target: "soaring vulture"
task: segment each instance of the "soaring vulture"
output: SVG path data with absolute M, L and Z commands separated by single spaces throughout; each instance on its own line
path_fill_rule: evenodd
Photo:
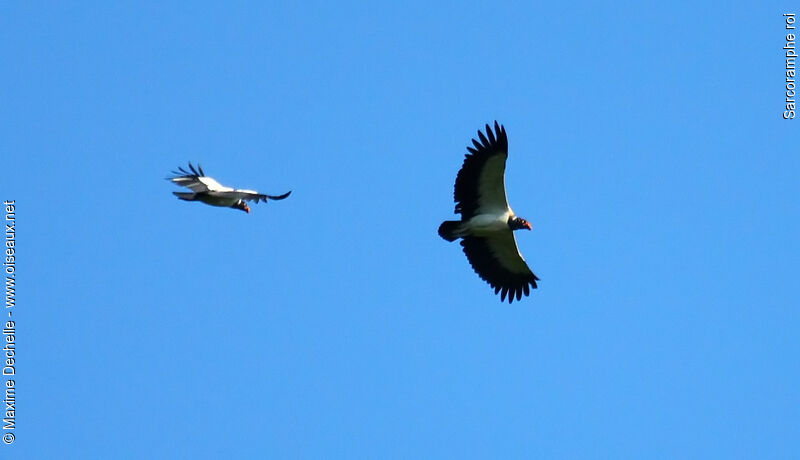
M 200 201 L 209 205 L 221 207 L 229 207 L 242 210 L 248 213 L 251 211 L 246 201 L 253 201 L 257 203 L 268 199 L 281 200 L 289 196 L 291 191 L 282 195 L 274 196 L 259 193 L 252 190 L 236 189 L 222 185 L 214 179 L 206 175 L 199 164 L 195 167 L 189 162 L 189 172 L 181 167 L 172 172 L 173 176 L 166 178 L 178 185 L 189 188 L 193 192 L 173 192 L 179 199 L 187 201 Z
M 455 213 L 461 213 L 461 221 L 444 221 L 437 231 L 441 237 L 450 242 L 460 238 L 464 253 L 475 272 L 501 295 L 501 302 L 507 297 L 510 304 L 515 299 L 520 300 L 523 294 L 528 297 L 531 288 L 537 288 L 537 276 L 530 270 L 518 249 L 513 231 L 521 229 L 531 230 L 532 226 L 527 220 L 516 216 L 508 204 L 504 181 L 505 166 L 508 155 L 508 143 L 505 128 L 494 121 L 494 133 L 488 123 L 485 127 L 486 135 L 478 130 L 478 140 L 472 139 L 473 147 L 468 147 L 462 167 L 457 176 L 454 187 Z

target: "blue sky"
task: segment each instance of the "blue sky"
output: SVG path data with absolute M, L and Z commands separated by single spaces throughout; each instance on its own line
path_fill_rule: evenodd
M 782 121 L 784 21 L 791 3 L 701 2 L 680 6 L 660 2 L 540 4 L 403 2 L 368 5 L 354 2 L 119 2 L 5 2 L 0 6 L 2 198 L 17 202 L 17 441 L 0 449 L 2 458 L 785 458 L 796 457 L 800 415 L 797 278 L 798 242 L 798 120 Z M 507 126 L 510 148 L 506 181 L 512 206 L 535 227 L 518 238 L 521 251 L 541 280 L 539 289 L 519 303 L 505 304 L 472 272 L 457 244 L 447 244 L 435 234 L 440 221 L 452 218 L 452 183 L 475 130 L 496 119 Z M 221 182 L 273 194 L 294 190 L 286 201 L 255 205 L 251 214 L 176 201 L 165 175 L 191 159 Z

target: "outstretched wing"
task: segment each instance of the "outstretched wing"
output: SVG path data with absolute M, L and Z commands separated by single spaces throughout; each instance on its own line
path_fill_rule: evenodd
M 531 288 L 537 288 L 538 277 L 531 271 L 518 249 L 513 232 L 509 230 L 486 237 L 476 237 L 470 236 L 462 239 L 461 244 L 472 268 L 478 275 L 495 289 L 495 293 L 501 293 L 501 302 L 508 296 L 509 304 L 515 299 L 520 300 L 523 294 L 528 297 Z
M 250 190 L 238 189 L 228 193 L 238 194 L 239 198 L 248 201 L 252 201 L 256 203 L 260 201 L 267 202 L 268 199 L 275 200 L 282 200 L 288 197 L 291 193 L 291 191 L 281 195 L 273 196 L 274 195 L 261 194 L 256 191 Z
M 197 193 L 208 192 L 213 192 L 234 191 L 229 187 L 225 187 L 214 179 L 205 175 L 200 164 L 195 168 L 189 161 L 189 172 L 180 166 L 177 171 L 172 172 L 173 176 L 168 178 L 175 184 L 186 187 Z
M 468 220 L 477 214 L 501 214 L 508 209 L 504 180 L 505 166 L 508 153 L 508 142 L 505 128 L 494 121 L 494 133 L 488 123 L 485 127 L 486 136 L 479 129 L 478 134 L 479 140 L 471 139 L 474 147 L 467 147 L 469 153 L 465 155 L 465 159 L 456 179 L 454 188 L 455 212 L 462 214 L 462 220 Z

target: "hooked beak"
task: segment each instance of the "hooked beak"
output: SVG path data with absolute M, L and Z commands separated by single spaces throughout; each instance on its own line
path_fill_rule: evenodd
M 531 226 L 530 222 L 526 222 L 525 225 L 525 226 L 528 230 L 532 230 L 532 224 Z
M 246 203 L 244 209 L 247 213 L 250 213 L 250 208 Z

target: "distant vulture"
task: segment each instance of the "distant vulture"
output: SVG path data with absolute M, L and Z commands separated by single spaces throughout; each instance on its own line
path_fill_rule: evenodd
M 467 147 L 468 153 L 456 178 L 454 190 L 455 212 L 461 214 L 461 221 L 444 221 L 437 231 L 441 237 L 450 242 L 460 238 L 464 253 L 475 272 L 501 295 L 501 301 L 508 297 L 509 303 L 529 295 L 529 287 L 537 288 L 537 278 L 527 265 L 517 247 L 513 231 L 521 229 L 533 229 L 527 220 L 516 216 L 508 204 L 504 181 L 505 166 L 508 155 L 508 143 L 505 128 L 494 121 L 494 134 L 489 124 L 485 126 L 486 135 L 478 131 L 480 141 L 472 139 L 474 147 Z
M 253 201 L 257 203 L 268 199 L 281 200 L 289 196 L 291 191 L 281 195 L 275 196 L 260 194 L 256 191 L 227 187 L 222 185 L 214 179 L 206 175 L 199 163 L 196 169 L 190 162 L 188 171 L 179 166 L 178 171 L 171 172 L 174 176 L 166 178 L 178 185 L 189 188 L 193 192 L 173 192 L 179 199 L 187 201 L 200 201 L 209 205 L 221 207 L 229 207 L 242 210 L 249 213 L 251 209 L 245 201 Z

